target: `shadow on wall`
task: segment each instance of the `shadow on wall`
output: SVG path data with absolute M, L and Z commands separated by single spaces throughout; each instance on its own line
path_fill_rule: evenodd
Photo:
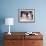
M 3 46 L 3 34 L 5 33 L 2 33 L 2 26 L 5 22 L 5 17 L 4 16 L 0 16 L 0 46 Z

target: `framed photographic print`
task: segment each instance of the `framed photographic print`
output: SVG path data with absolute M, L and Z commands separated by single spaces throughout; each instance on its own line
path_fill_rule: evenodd
M 31 23 L 35 22 L 35 9 L 19 9 L 18 12 L 18 21 L 21 22 L 33 22 Z

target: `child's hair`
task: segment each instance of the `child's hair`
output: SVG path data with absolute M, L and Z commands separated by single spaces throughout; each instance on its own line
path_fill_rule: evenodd
M 29 13 L 32 13 L 32 11 L 29 11 Z

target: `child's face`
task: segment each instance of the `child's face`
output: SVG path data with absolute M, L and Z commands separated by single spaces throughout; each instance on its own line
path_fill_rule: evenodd
M 26 14 L 23 13 L 22 16 L 24 18 L 26 18 Z

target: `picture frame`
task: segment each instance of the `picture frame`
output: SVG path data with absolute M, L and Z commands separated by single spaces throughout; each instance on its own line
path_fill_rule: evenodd
M 35 9 L 18 9 L 18 21 L 24 23 L 30 23 L 28 22 L 33 23 L 35 22 Z

